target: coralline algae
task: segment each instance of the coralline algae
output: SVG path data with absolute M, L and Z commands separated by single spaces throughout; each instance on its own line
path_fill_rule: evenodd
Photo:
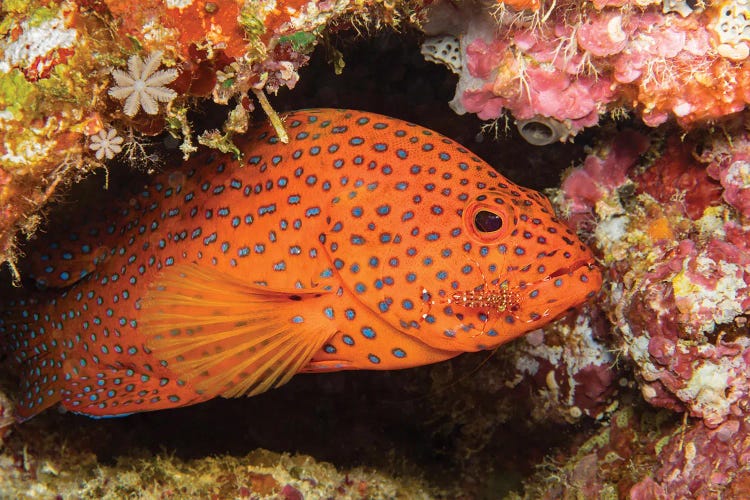
M 603 115 L 635 112 L 647 125 L 656 126 L 672 118 L 686 129 L 740 111 L 750 100 L 747 90 L 750 77 L 747 54 L 747 4 L 727 2 L 712 4 L 704 9 L 642 1 L 588 2 L 567 0 L 559 2 L 543 2 L 530 10 L 514 9 L 512 4 L 500 2 L 493 6 L 480 2 L 436 2 L 428 8 L 425 30 L 429 35 L 454 37 L 458 42 L 460 55 L 449 64 L 460 76 L 452 107 L 457 113 L 473 112 L 483 119 L 494 119 L 509 111 L 518 122 L 552 120 L 565 125 L 567 132 L 552 130 L 555 140 L 567 140 L 585 127 L 596 125 Z M 434 43 L 431 37 L 425 44 Z
M 726 168 L 744 160 L 747 153 L 746 131 L 739 127 L 725 135 L 718 133 L 705 139 L 692 139 L 681 144 L 673 140 L 668 141 L 650 164 L 639 163 L 637 154 L 646 152 L 644 147 L 633 147 L 637 140 L 623 136 L 617 137 L 606 150 L 588 158 L 582 168 L 571 172 L 562 185 L 561 204 L 581 226 L 595 227 L 592 237 L 610 271 L 611 283 L 603 306 L 615 324 L 619 347 L 634 363 L 643 396 L 653 404 L 687 412 L 701 418 L 710 427 L 716 427 L 731 416 L 744 417 L 749 407 L 747 378 L 750 374 L 746 315 L 750 305 L 750 255 L 748 251 L 749 228 L 743 212 L 725 202 L 745 190 L 735 184 L 719 185 L 706 170 L 706 164 L 712 165 L 712 172 L 720 171 L 716 159 Z M 616 183 L 605 188 L 603 182 L 592 182 L 592 165 L 607 165 L 606 172 L 621 172 Z M 689 151 L 699 146 L 704 150 L 697 160 Z M 581 182 L 599 188 L 582 190 Z M 631 151 L 628 155 L 617 154 L 624 149 Z

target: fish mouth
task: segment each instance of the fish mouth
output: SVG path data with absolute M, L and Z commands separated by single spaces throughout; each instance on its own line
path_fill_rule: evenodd
M 569 266 L 559 268 L 542 280 L 540 281 L 547 281 L 561 276 L 570 275 L 574 273 L 578 270 L 584 267 L 591 271 L 597 270 L 598 268 L 594 261 L 581 259 L 576 261 Z
M 573 262 L 569 265 L 560 267 L 549 274 L 534 281 L 528 282 L 521 286 L 521 290 L 530 287 L 542 287 L 549 288 L 554 281 L 555 287 L 559 286 L 559 278 L 580 276 L 584 286 L 596 287 L 596 283 L 601 283 L 601 272 L 599 267 L 593 258 L 581 258 Z

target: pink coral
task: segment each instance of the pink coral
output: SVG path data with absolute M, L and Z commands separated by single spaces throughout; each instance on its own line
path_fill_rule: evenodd
M 747 494 L 750 478 L 748 467 L 750 463 L 750 423 L 746 420 L 731 419 L 714 429 L 698 424 L 683 434 L 671 438 L 659 454 L 660 465 L 652 477 L 646 477 L 631 488 L 629 493 L 632 500 L 641 500 L 657 498 L 713 498 L 719 496 L 726 498 L 740 498 Z
M 634 131 L 626 131 L 617 136 L 603 156 L 593 155 L 588 156 L 581 167 L 570 171 L 561 185 L 561 190 L 564 196 L 563 208 L 566 213 L 574 215 L 592 214 L 598 202 L 615 195 L 616 190 L 628 182 L 627 171 L 636 164 L 638 157 L 646 151 L 649 145 L 649 139 Z
M 607 102 L 610 96 L 605 86 L 594 77 L 583 76 L 579 78 L 572 78 L 558 70 L 549 70 L 540 67 L 530 68 L 526 71 L 527 81 L 534 82 L 534 86 L 529 88 L 525 96 L 522 94 L 510 108 L 517 119 L 524 119 L 539 115 L 553 117 L 559 120 L 569 120 L 579 128 L 594 125 L 598 122 L 599 105 Z
M 490 91 L 467 91 L 464 95 L 464 99 L 463 104 L 467 111 L 476 113 L 480 119 L 492 119 L 498 117 L 507 104 L 504 98 L 494 96 Z
M 645 75 L 648 76 L 650 70 L 649 66 L 664 61 L 668 58 L 674 58 L 684 47 L 686 34 L 668 26 L 662 25 L 663 21 L 655 13 L 639 18 L 637 25 L 639 30 L 628 47 L 616 56 L 612 62 L 615 69 L 613 76 L 617 83 L 628 84 L 633 82 Z
M 487 79 L 500 62 L 500 56 L 507 48 L 509 44 L 499 40 L 494 40 L 491 44 L 487 44 L 483 39 L 478 38 L 466 47 L 467 57 L 467 69 L 472 76 L 482 79 Z
M 574 131 L 597 123 L 601 107 L 613 99 L 608 83 L 593 76 L 576 75 L 577 62 L 574 69 L 561 58 L 556 58 L 556 46 L 548 41 L 535 38 L 532 32 L 520 32 L 514 41 L 516 45 L 524 47 L 536 56 L 538 60 L 552 63 L 545 66 L 520 67 L 518 61 L 510 55 L 510 44 L 504 41 L 496 40 L 489 44 L 479 37 L 466 47 L 467 68 L 472 77 L 486 82 L 479 88 L 465 90 L 461 104 L 467 111 L 474 112 L 484 119 L 497 118 L 504 108 L 510 110 L 517 119 L 521 120 L 541 116 L 553 117 L 560 121 L 568 120 Z
M 643 396 L 652 404 L 680 411 L 702 418 L 706 425 L 716 427 L 732 416 L 744 416 L 750 413 L 750 341 L 743 329 L 750 306 L 750 225 L 744 225 L 722 201 L 722 188 L 707 176 L 703 166 L 689 154 L 696 144 L 667 141 L 659 158 L 647 168 L 635 168 L 638 149 L 634 140 L 621 135 L 598 155 L 589 156 L 582 167 L 573 171 L 562 185 L 562 206 L 574 214 L 585 214 L 590 222 L 595 217 L 594 242 L 609 264 L 610 292 L 603 306 L 618 327 L 620 348 L 633 361 Z M 742 157 L 746 148 L 732 149 L 742 140 L 742 133 L 735 131 L 736 142 L 715 138 L 706 156 L 721 165 L 722 159 Z M 624 200 L 616 186 L 624 185 L 632 177 L 636 182 L 638 196 Z
M 750 132 L 745 130 L 740 134 L 736 134 L 732 139 L 731 143 L 721 139 L 714 141 L 701 157 L 702 161 L 708 162 L 707 171 L 712 178 L 719 180 L 724 189 L 723 197 L 727 204 L 735 208 L 744 218 L 750 218 Z
M 618 11 L 606 11 L 603 15 L 597 16 L 593 16 L 579 26 L 576 37 L 579 47 L 591 54 L 598 57 L 603 57 L 613 55 L 619 53 L 626 47 L 628 39 L 628 35 L 623 29 L 623 15 Z
M 597 0 L 591 10 L 589 1 L 561 0 L 548 12 L 527 15 L 501 10 L 494 14 L 477 12 L 475 7 L 452 8 L 453 19 L 464 17 L 464 23 L 456 21 L 446 29 L 466 43 L 462 47 L 464 67 L 452 105 L 457 112 L 476 112 L 482 119 L 495 118 L 507 109 L 518 121 L 540 116 L 567 123 L 572 135 L 583 128 L 596 124 L 602 113 L 624 108 L 636 110 L 647 125 L 656 126 L 672 118 L 685 127 L 738 112 L 750 102 L 750 62 L 730 59 L 715 52 L 712 28 L 717 12 L 712 9 L 693 11 L 686 18 L 672 12 L 664 14 L 656 1 L 646 5 L 628 0 Z M 438 18 L 447 1 L 433 3 L 428 18 Z

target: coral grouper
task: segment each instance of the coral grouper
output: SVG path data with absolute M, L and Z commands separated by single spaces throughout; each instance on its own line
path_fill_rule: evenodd
M 177 169 L 162 173 L 134 199 L 116 209 L 106 225 L 89 225 L 41 250 L 36 280 L 47 289 L 4 306 L 0 331 L 11 358 L 18 363 L 22 381 L 18 409 L 20 419 L 27 418 L 60 401 L 68 410 L 97 417 L 190 405 L 219 396 L 255 395 L 285 383 L 297 373 L 360 369 L 399 369 L 445 360 L 463 352 L 490 349 L 541 326 L 592 296 L 602 284 L 591 253 L 566 226 L 557 220 L 548 201 L 539 193 L 514 185 L 473 154 L 447 138 L 413 124 L 370 113 L 335 110 L 307 110 L 289 114 L 284 120 L 291 142 L 283 145 L 268 126 L 261 126 L 239 141 L 242 161 L 208 151 Z

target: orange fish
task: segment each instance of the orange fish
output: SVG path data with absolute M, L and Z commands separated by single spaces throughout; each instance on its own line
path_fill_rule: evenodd
M 602 282 L 591 253 L 555 215 L 546 197 L 513 184 L 469 151 L 437 133 L 406 122 L 366 112 L 321 109 L 289 113 L 285 121 L 291 140 L 283 145 L 268 126 L 261 126 L 239 140 L 244 160 L 207 151 L 177 169 L 159 174 L 138 196 L 119 207 L 106 224 L 85 226 L 41 251 L 34 279 L 47 286 L 47 292 L 4 306 L 0 329 L 11 357 L 19 364 L 22 382 L 18 412 L 23 420 L 60 401 L 67 410 L 92 416 L 110 416 L 196 404 L 215 397 L 253 396 L 286 383 L 297 373 L 361 369 L 395 370 L 446 360 L 464 352 L 491 349 L 548 322 L 595 294 Z

